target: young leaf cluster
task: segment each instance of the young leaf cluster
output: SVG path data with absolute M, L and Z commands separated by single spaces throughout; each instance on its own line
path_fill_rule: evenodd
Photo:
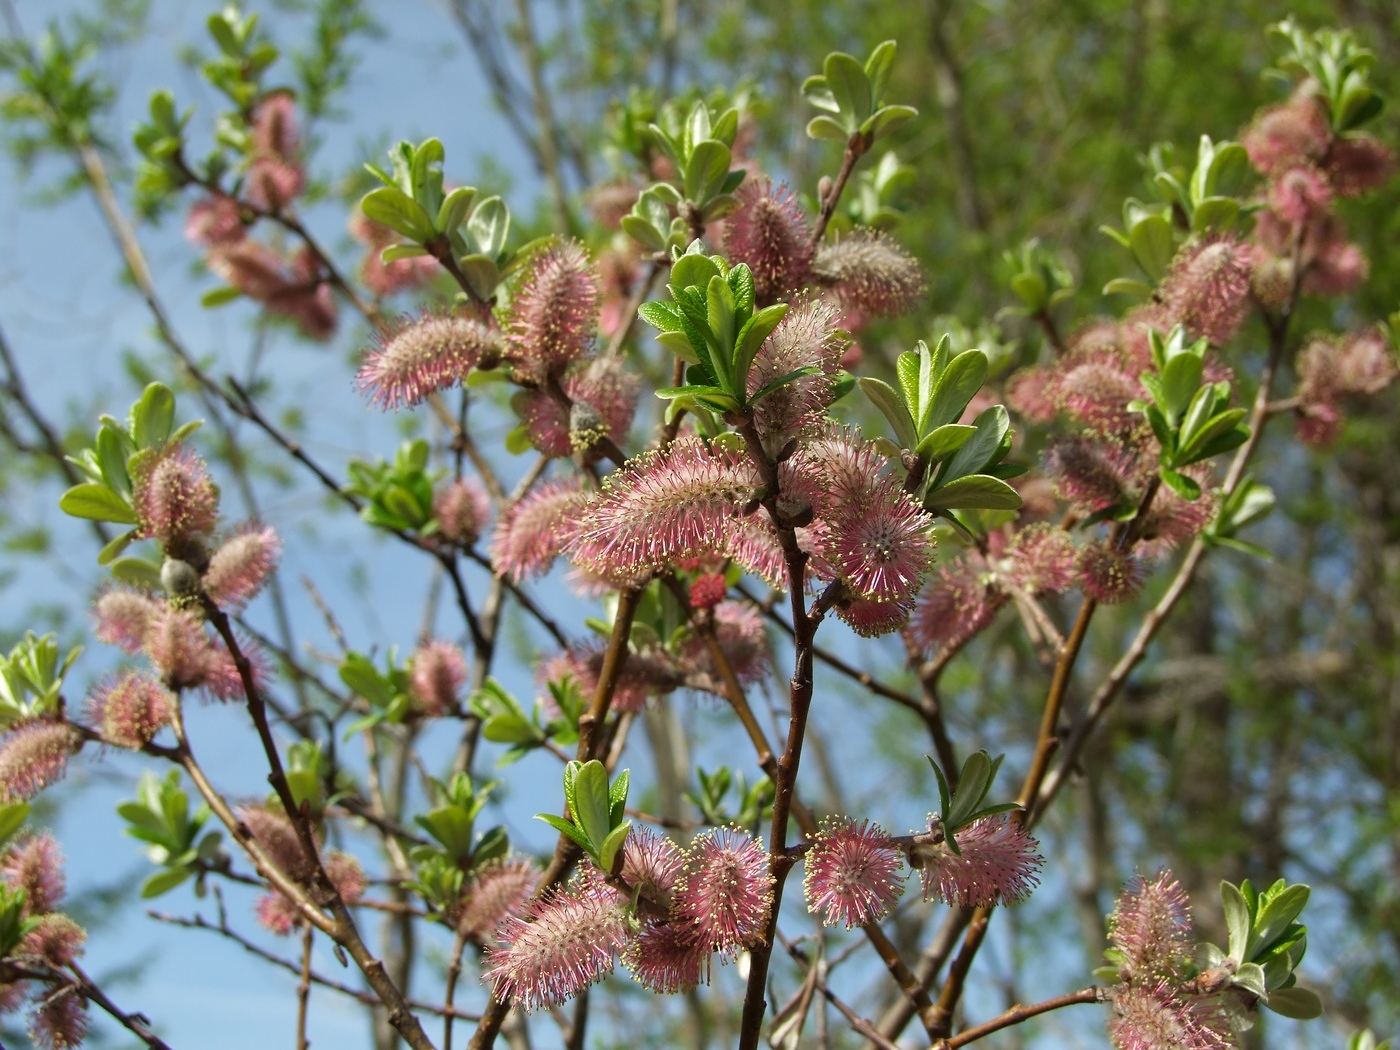
M 564 769 L 563 785 L 567 811 L 564 817 L 537 813 L 536 818 L 544 821 L 577 844 L 603 872 L 613 872 L 615 863 L 620 863 L 621 852 L 631 825 L 624 814 L 631 771 L 623 770 L 610 785 L 606 768 L 597 759 L 586 762 L 570 761 Z
M 55 712 L 60 704 L 64 677 L 82 650 L 81 646 L 73 648 L 62 658 L 54 634 L 38 637 L 30 630 L 6 657 L 0 657 L 0 726 L 5 726 Z
M 1216 519 L 1204 534 L 1206 542 L 1266 558 L 1270 556 L 1262 547 L 1237 538 L 1237 533 L 1245 527 L 1269 515 L 1276 504 L 1276 496 L 1271 488 L 1258 482 L 1247 473 L 1235 488 L 1224 495 Z
M 755 827 L 771 804 L 774 796 L 773 782 L 766 776 L 759 777 L 751 786 L 747 785 L 742 773 L 733 773 L 725 764 L 711 773 L 697 766 L 698 791 L 684 793 L 685 797 L 695 805 L 705 823 L 717 826 Z M 729 797 L 732 787 L 739 809 L 731 811 Z
M 144 464 L 166 445 L 181 442 L 201 425 L 203 421 L 192 421 L 174 429 L 175 399 L 170 387 L 153 381 L 133 405 L 124 424 L 108 415 L 102 415 L 94 445 L 67 459 L 90 480 L 67 489 L 59 501 L 60 510 L 75 517 L 130 526 L 138 524 L 132 501 L 133 481 Z M 107 544 L 98 555 L 99 564 L 110 565 L 137 536 L 134 527 Z
M 367 193 L 359 205 L 366 216 L 398 233 L 406 242 L 387 247 L 381 255 L 384 262 L 430 254 L 457 267 L 478 302 L 490 302 L 509 267 L 505 248 L 511 220 L 509 209 L 498 195 L 477 200 L 478 190 L 467 185 L 445 192 L 442 169 L 445 152 L 441 141 L 431 137 L 417 146 L 402 140 L 390 152 L 391 172 L 369 164 L 364 167 L 384 185 Z
M 1307 927 L 1296 921 L 1308 900 L 1311 888 L 1303 884 L 1288 885 L 1282 878 L 1260 892 L 1246 878 L 1238 887 L 1227 881 L 1220 884 L 1228 938 L 1228 953 L 1206 944 L 1202 961 L 1207 971 L 1224 967 L 1231 974 L 1230 985 L 1249 993 L 1274 1012 L 1297 1019 L 1310 1019 L 1321 1015 L 1321 1003 L 1316 994 L 1298 986 L 1295 972 L 1306 951 Z
M 1070 270 L 1056 254 L 1033 238 L 1023 244 L 1019 252 L 1007 251 L 1002 258 L 1009 272 L 1008 284 L 1021 303 L 1026 316 L 1036 317 L 1044 315 L 1060 303 L 1072 296 L 1076 286 Z
M 1321 96 L 1329 111 L 1333 131 L 1339 134 L 1354 130 L 1378 116 L 1384 107 L 1384 99 L 1370 84 L 1370 71 L 1375 61 L 1374 53 L 1358 44 L 1351 31 L 1326 29 L 1308 33 L 1291 17 L 1271 27 L 1271 31 L 1285 39 L 1292 49 L 1281 63 L 1300 70 L 1318 84 Z
M 1180 472 L 1181 468 L 1238 447 L 1248 439 L 1251 430 L 1243 422 L 1247 410 L 1230 407 L 1231 390 L 1229 382 L 1203 383 L 1204 357 L 1208 344 L 1204 338 L 1187 345 L 1182 327 L 1178 326 L 1164 339 L 1155 331 L 1150 333 L 1151 352 L 1157 371 L 1144 373 L 1139 377 L 1151 399 L 1134 402 L 1132 407 L 1146 416 L 1160 444 L 1161 478 L 1185 499 L 1195 500 L 1202 494 L 1198 481 Z
M 345 491 L 366 500 L 360 515 L 368 524 L 392 530 L 430 534 L 436 530 L 433 514 L 433 483 L 439 475 L 427 470 L 431 449 L 424 439 L 402 443 L 391 464 L 381 459 L 374 463 L 356 459 L 351 460 L 347 467 L 351 480 Z
M 1016 802 L 982 806 L 1005 756 L 1001 754 L 992 760 L 985 749 L 980 749 L 966 758 L 958 777 L 957 788 L 950 792 L 948 782 L 942 770 L 931 756 L 926 757 L 933 769 L 939 787 L 940 803 L 938 822 L 945 836 L 945 841 L 954 854 L 962 855 L 954 837 L 957 831 L 980 818 L 1020 809 Z
M 687 406 L 693 402 L 723 414 L 743 413 L 751 405 L 783 385 L 817 370 L 813 365 L 777 378 L 750 396 L 747 391 L 748 374 L 760 346 L 787 313 L 788 305 L 781 303 L 755 310 L 755 286 L 749 267 L 743 263 L 730 267 L 722 257 L 704 255 L 699 240 L 674 259 L 669 286 L 672 301 L 655 300 L 642 305 L 639 316 L 658 331 L 658 341 L 689 363 L 685 385 L 657 390 L 657 396 Z
M 946 335 L 932 351 L 921 339 L 916 350 L 900 354 L 896 362 L 897 388 L 875 377 L 861 377 L 860 386 L 890 424 L 901 450 L 914 457 L 910 472 L 916 484 L 915 495 L 929 512 L 946 516 L 953 509 L 1015 509 L 1021 507 L 1021 496 L 1003 480 L 1023 473 L 1024 466 L 1003 462 L 1010 451 L 1012 437 L 1009 415 L 1003 405 L 992 406 L 980 413 L 970 426 L 956 422 L 987 379 L 989 365 L 986 353 L 973 348 L 953 356 L 950 340 Z
M 641 199 L 622 228 L 650 251 L 661 251 L 670 239 L 671 223 L 661 221 L 658 204 L 676 209 L 688 228 L 697 229 L 730 213 L 738 204 L 733 194 L 745 177 L 744 169 L 731 170 L 732 151 L 739 124 L 739 110 L 732 106 L 714 114 L 705 100 L 697 100 L 680 126 L 666 119 L 671 111 L 663 111 L 662 117 L 667 126 L 651 123 L 648 129 L 653 142 L 671 162 L 676 172 L 675 183 L 658 183 L 649 187 L 645 205 Z
M 584 697 L 579 684 L 572 676 L 565 676 L 562 680 L 548 682 L 549 693 L 561 714 L 545 720 L 543 713 L 543 702 L 537 701 L 529 717 L 518 700 L 492 678 L 470 698 L 470 708 L 482 721 L 482 736 L 489 741 L 510 745 L 499 761 L 502 766 L 517 761 L 527 753 L 551 740 L 561 745 L 577 743 L 579 720 L 584 707 Z
M 219 847 L 223 836 L 216 829 L 200 834 L 210 815 L 210 809 L 202 803 L 191 815 L 187 796 L 180 786 L 179 770 L 171 770 L 162 781 L 149 771 L 142 775 L 136 800 L 122 803 L 117 807 L 118 815 L 127 822 L 126 834 L 149 844 L 148 857 L 163 869 L 148 877 L 142 885 L 142 898 L 153 898 L 171 890 L 197 874 L 196 892 L 202 895 L 204 874 L 208 869 L 226 866 L 227 858 Z
M 415 816 L 415 823 L 431 836 L 435 844 L 416 847 L 412 853 L 416 878 L 410 887 L 422 895 L 435 911 L 445 913 L 459 901 L 465 876 L 508 854 L 510 845 L 505 827 L 495 826 L 478 836 L 475 832 L 475 821 L 484 808 L 495 783 L 475 785 L 466 773 L 458 773 L 447 784 L 429 777 L 429 791 L 434 807 L 425 815 Z
M 138 126 L 132 139 L 141 158 L 136 175 L 137 208 L 152 216 L 167 208 L 179 190 L 195 179 L 211 186 L 217 186 L 227 172 L 236 168 L 249 151 L 251 122 L 258 99 L 264 95 L 263 76 L 279 57 L 279 49 L 257 31 L 258 15 L 244 15 L 231 3 L 209 17 L 205 25 L 217 51 L 200 66 L 206 81 L 227 98 L 233 107 L 218 114 L 215 123 L 215 145 L 202 161 L 192 163 L 184 154 L 188 143 L 185 133 L 193 109 L 177 113 L 174 96 L 167 88 L 154 91 L 149 102 L 149 120 Z
M 845 52 L 831 52 L 824 60 L 822 74 L 811 76 L 802 85 L 802 93 L 810 103 L 824 112 L 808 122 L 807 133 L 811 138 L 839 140 L 850 143 L 859 142 L 862 153 L 875 141 L 890 134 L 918 114 L 911 106 L 883 104 L 883 98 L 893 66 L 896 49 L 894 40 L 887 40 L 876 46 L 863 64 Z
M 347 739 L 357 733 L 383 723 L 392 725 L 401 724 L 409 714 L 412 704 L 409 688 L 409 675 L 405 668 L 396 666 L 396 650 L 391 647 L 385 658 L 384 671 L 380 671 L 369 657 L 362 653 L 351 651 L 343 660 L 338 671 L 341 681 L 356 695 L 369 703 L 370 712 L 349 726 L 345 735 Z
M 1183 165 L 1175 163 L 1173 151 L 1168 144 L 1153 145 L 1145 160 L 1158 201 L 1148 203 L 1129 197 L 1123 205 L 1123 230 L 1101 225 L 1100 230 L 1131 253 L 1136 263 L 1153 283 L 1164 278 L 1178 249 L 1178 242 L 1186 237 L 1228 233 L 1247 210 L 1246 204 L 1237 196 L 1250 170 L 1247 152 L 1239 144 L 1227 141 L 1216 144 L 1208 135 L 1201 135 L 1194 167 L 1188 175 Z M 1104 287 L 1104 294 L 1126 294 L 1145 299 L 1151 295 L 1152 285 L 1134 278 L 1115 278 Z

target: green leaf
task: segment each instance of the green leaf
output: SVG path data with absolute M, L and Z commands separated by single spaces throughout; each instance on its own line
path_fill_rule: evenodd
M 1214 384 L 1207 384 L 1196 391 L 1182 416 L 1179 426 L 1179 453 L 1184 452 L 1186 444 L 1192 440 L 1199 431 L 1214 415 L 1219 399 Z
M 1266 560 L 1272 560 L 1272 553 L 1257 545 L 1228 536 L 1205 534 L 1204 539 L 1209 544 L 1230 549 Z
M 670 279 L 670 285 L 673 296 L 679 300 L 677 290 L 691 288 L 704 289 L 714 277 L 720 276 L 719 268 L 711 258 L 697 253 L 686 253 L 676 260 L 672 267 Z
M 361 697 L 375 707 L 386 708 L 396 692 L 365 655 L 353 652 L 344 659 L 339 669 L 339 676 L 342 682 L 356 695 Z
M 737 108 L 731 106 L 714 119 L 712 127 L 708 137 L 720 141 L 732 148 L 739 125 L 739 113 Z
M 450 234 L 457 230 L 460 226 L 476 196 L 477 190 L 473 187 L 456 187 L 445 197 L 436 217 L 435 226 L 439 232 Z
M 707 139 L 696 144 L 684 172 L 683 185 L 686 198 L 698 204 L 702 204 L 721 191 L 731 163 L 731 151 L 722 143 L 712 139 Z
M 161 383 L 150 383 L 131 410 L 131 435 L 137 449 L 154 448 L 159 447 L 167 441 L 173 424 L 175 402 L 174 395 L 168 387 Z
M 680 309 L 675 303 L 662 300 L 651 300 L 641 304 L 638 310 L 639 317 L 648 324 L 662 332 L 685 331 Z
M 429 254 L 425 249 L 415 244 L 401 243 L 384 248 L 380 254 L 380 261 L 386 264 L 405 259 L 423 257 Z
M 1162 467 L 1160 473 L 1163 481 L 1175 492 L 1183 498 L 1189 501 L 1198 500 L 1201 494 L 1201 486 L 1190 476 L 1168 468 Z
M 736 339 L 735 354 L 735 379 L 741 384 L 745 382 L 755 356 L 763 343 L 786 315 L 789 309 L 788 304 L 778 303 L 764 308 L 756 312 L 741 328 Z
M 966 823 L 974 810 L 979 807 L 988 792 L 998 764 L 994 764 L 985 750 L 979 750 L 969 755 L 965 761 L 959 776 L 958 786 L 952 797 L 952 808 L 944 813 L 944 819 L 950 831 L 955 831 Z
M 0 845 L 6 843 L 24 823 L 28 816 L 31 808 L 28 803 L 22 800 L 18 800 L 7 804 L 0 805 Z
M 943 485 L 964 476 L 981 472 L 994 461 L 1010 428 L 1009 414 L 1003 405 L 993 405 L 978 414 L 974 422 L 975 433 L 965 441 L 949 461 L 941 479 Z
M 1099 232 L 1109 237 L 1126 249 L 1131 250 L 1131 244 L 1127 235 L 1121 231 L 1113 227 L 1101 224 L 1098 228 Z
M 734 345 L 736 304 L 734 294 L 727 281 L 717 275 L 710 280 L 706 292 L 706 319 L 708 330 L 713 337 L 713 348 L 716 352 L 711 355 L 709 363 L 715 374 L 719 386 L 740 399 L 745 395 L 732 371 L 733 362 L 729 355 Z
M 1046 309 L 1049 290 L 1046 280 L 1042 274 L 1035 272 L 1023 272 L 1013 275 L 1010 282 L 1012 290 L 1033 315 Z
M 919 422 L 920 433 L 957 421 L 986 380 L 990 363 L 982 350 L 970 349 L 953 358 L 935 379 L 931 398 Z
M 112 562 L 110 567 L 113 575 L 117 580 L 153 591 L 158 591 L 162 588 L 160 567 L 143 558 L 118 558 Z
M 492 196 L 485 199 L 474 209 L 467 224 L 468 231 L 479 252 L 495 264 L 504 249 L 510 226 L 510 216 L 509 209 L 499 196 Z
M 1300 915 L 1310 896 L 1310 887 L 1304 884 L 1298 884 L 1286 888 L 1267 902 L 1257 916 L 1252 933 L 1253 950 L 1250 954 L 1251 959 L 1257 957 L 1260 952 L 1269 950 L 1285 933 L 1288 927 Z
M 445 157 L 445 151 L 442 142 L 434 137 L 426 140 L 412 150 L 409 172 L 413 199 L 436 212 L 440 203 L 435 199 L 441 187 L 441 178 L 440 167 Z
M 1017 510 L 1023 505 L 1020 495 L 1005 482 L 987 474 L 972 474 L 957 479 L 928 494 L 924 500 L 925 509 L 932 510 L 970 508 L 996 510 Z
M 953 454 L 969 440 L 976 432 L 977 428 L 973 426 L 953 423 L 943 425 L 929 432 L 919 443 L 915 451 L 929 463 L 936 463 Z
M 840 113 L 840 108 L 824 76 L 816 75 L 807 78 L 801 86 L 801 92 L 810 104 L 829 113 Z M 842 131 L 842 138 L 846 133 Z
M 655 392 L 655 396 L 664 400 L 673 400 L 681 398 L 691 398 L 718 406 L 722 412 L 737 411 L 741 406 L 738 400 L 719 387 L 708 385 L 685 385 L 687 386 L 663 388 Z
M 859 131 L 874 141 L 888 136 L 919 114 L 916 108 L 904 105 L 882 106 L 859 126 Z
M 609 801 L 610 807 L 609 816 L 611 827 L 616 828 L 623 818 L 630 782 L 630 770 L 624 769 L 611 784 L 609 791 Z
M 383 492 L 381 499 L 384 506 L 388 511 L 414 528 L 420 528 L 431 518 L 431 508 L 421 505 L 409 490 L 399 485 L 392 485 Z
M 1308 1020 L 1320 1017 L 1323 1011 L 1322 1003 L 1317 994 L 1307 989 L 1295 986 L 1271 991 L 1264 1005 L 1272 1011 L 1282 1016 L 1300 1020 Z
M 500 280 L 500 272 L 494 259 L 484 254 L 477 253 L 464 256 L 458 260 L 458 266 L 476 296 L 484 301 L 491 299 Z
M 1148 299 L 1152 294 L 1152 286 L 1142 281 L 1128 278 L 1115 278 L 1106 283 L 1102 290 L 1102 294 L 1107 295 L 1120 294 L 1129 295 L 1139 299 Z
M 609 789 L 607 773 L 601 762 L 592 759 L 578 768 L 574 778 L 571 811 L 575 822 L 590 842 L 585 848 L 595 854 L 611 830 Z
M 535 815 L 535 819 L 544 821 L 552 827 L 569 838 L 587 852 L 591 852 L 592 847 L 590 842 L 585 837 L 582 831 L 572 823 L 552 814 L 541 813 Z
M 885 40 L 874 48 L 864 64 L 864 71 L 874 105 L 882 99 L 893 67 L 897 46 L 895 40 Z
M 1190 191 L 1192 200 L 1199 201 L 1210 195 L 1211 191 L 1208 185 L 1211 164 L 1214 154 L 1214 145 L 1209 135 L 1201 135 L 1198 146 L 1197 164 L 1191 176 Z
M 234 287 L 225 286 L 210 290 L 201 296 L 200 305 L 206 308 L 215 308 L 232 302 L 242 297 L 244 292 Z
M 138 520 L 132 508 L 105 484 L 88 483 L 69 488 L 59 500 L 60 509 L 71 516 L 85 519 L 110 522 L 126 525 L 137 525 Z
M 1159 214 L 1149 214 L 1137 220 L 1129 231 L 1130 246 L 1135 258 L 1147 274 L 1155 280 L 1160 280 L 1165 274 L 1175 253 L 1175 248 L 1170 220 Z
M 1203 374 L 1203 360 L 1194 354 L 1185 353 L 1177 355 L 1167 362 L 1160 375 L 1160 396 L 1155 398 L 1170 424 L 1174 425 L 1179 422 L 1200 387 Z M 1144 376 L 1143 383 L 1148 382 Z
M 1185 424 L 1182 429 L 1184 445 L 1178 451 L 1178 466 L 1183 466 L 1242 444 L 1248 437 L 1249 429 L 1239 425 L 1247 413 L 1242 407 L 1227 410 L 1212 417 L 1187 438 Z
M 938 787 L 940 799 L 939 812 L 941 816 L 948 812 L 950 805 L 950 791 L 944 773 L 934 759 L 930 756 L 926 755 L 935 775 Z
M 428 815 L 415 817 L 415 822 L 440 843 L 454 858 L 461 859 L 470 856 L 472 849 L 473 820 L 464 810 L 456 806 L 444 806 L 433 810 Z
M 823 140 L 847 141 L 849 135 L 843 126 L 832 118 L 824 115 L 820 115 L 810 119 L 805 129 L 809 138 Z
M 1174 432 L 1161 411 L 1154 403 L 1145 406 L 1145 414 L 1162 450 L 1162 457 L 1164 462 L 1169 461 L 1175 453 L 1176 443 Z
M 668 241 L 667 230 L 657 228 L 649 220 L 629 213 L 621 218 L 621 229 L 646 250 L 652 252 L 659 252 L 665 249 Z
M 831 52 L 825 59 L 823 73 L 828 86 L 840 109 L 841 115 L 848 131 L 853 130 L 870 115 L 872 108 L 870 83 L 861 64 L 850 55 L 842 52 Z
M 809 365 L 795 370 L 777 378 L 758 389 L 748 400 L 748 404 L 752 405 L 784 386 L 800 378 L 821 373 L 822 369 L 815 365 Z
M 631 821 L 624 821 L 610 831 L 597 850 L 597 859 L 599 867 L 605 872 L 611 871 L 618 855 L 622 851 L 631 827 Z
M 140 892 L 141 899 L 150 899 L 161 895 L 173 889 L 183 883 L 193 875 L 193 871 L 188 868 L 182 867 L 158 872 L 152 875 L 143 882 Z
M 522 714 L 510 713 L 499 713 L 491 716 L 483 720 L 481 731 L 483 736 L 491 742 L 518 745 L 543 743 L 545 738 L 541 730 Z
M 1215 231 L 1227 231 L 1233 227 L 1240 214 L 1240 203 L 1232 198 L 1215 196 L 1206 198 L 1198 202 L 1193 210 L 1191 222 L 1193 232 L 1200 233 Z
M 912 417 L 902 398 L 888 383 L 873 377 L 861 377 L 858 381 L 859 386 L 889 423 L 902 448 L 912 449 L 918 443 L 918 437 Z
M 704 141 L 712 138 L 709 108 L 703 100 L 696 100 L 687 116 L 683 129 L 681 148 L 684 156 L 691 156 L 696 145 Z
M 1206 183 L 1207 195 L 1230 197 L 1237 193 L 1250 171 L 1248 154 L 1244 147 L 1235 142 L 1222 142 L 1216 146 L 1215 153 L 1210 165 L 1209 175 Z
M 102 480 L 112 490 L 125 501 L 130 499 L 132 488 L 127 463 L 135 448 L 129 434 L 119 428 L 103 425 L 96 434 L 95 453 Z
M 1252 919 L 1249 906 L 1239 888 L 1224 880 L 1221 884 L 1222 908 L 1228 934 L 1228 957 L 1237 967 L 1243 964 L 1247 958 L 1246 954 L 1252 930 Z
M 390 228 L 401 235 L 421 243 L 430 239 L 434 233 L 431 218 L 421 205 L 397 188 L 385 186 L 371 191 L 361 200 L 361 209 L 368 218 Z
M 1268 998 L 1267 985 L 1263 970 L 1259 965 L 1251 962 L 1246 962 L 1237 968 L 1231 980 L 1232 985 L 1244 988 L 1259 998 L 1264 999 Z
M 169 443 L 175 443 L 184 441 L 204 424 L 202 420 L 192 420 L 180 425 L 170 436 Z
M 932 387 L 931 372 L 927 384 L 923 380 L 924 374 L 929 371 L 929 353 L 927 345 L 921 339 L 917 345 L 917 352 L 903 352 L 896 358 L 896 373 L 903 399 L 911 414 L 911 420 L 921 403 L 926 403 L 931 393 Z M 928 391 L 921 394 L 926 386 Z

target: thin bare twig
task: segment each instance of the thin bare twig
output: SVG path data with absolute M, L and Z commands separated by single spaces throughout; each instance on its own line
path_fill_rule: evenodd
M 244 937 L 227 924 L 226 918 L 221 914 L 219 923 L 212 923 L 198 915 L 186 918 L 150 910 L 146 914 L 154 920 L 178 927 L 209 931 L 224 937 L 255 956 L 292 974 L 300 976 L 301 968 L 297 962 L 277 956 Z M 367 1006 L 380 1006 L 380 1001 L 374 993 L 359 989 L 327 977 L 312 970 L 309 977 L 313 984 L 336 992 Z M 412 999 L 406 1001 L 414 1010 L 445 1017 L 450 1012 L 440 1005 Z M 449 1014 L 459 1020 L 474 1021 L 480 1019 L 478 1014 L 452 1009 Z
M 297 989 L 298 1008 L 297 1013 L 296 1040 L 297 1050 L 308 1050 L 307 1027 L 311 981 L 311 961 L 315 929 L 308 924 L 303 928 L 301 969 Z

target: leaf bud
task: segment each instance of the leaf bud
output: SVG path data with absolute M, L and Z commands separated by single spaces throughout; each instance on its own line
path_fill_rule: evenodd
M 161 583 L 171 600 L 179 604 L 197 598 L 201 589 L 201 579 L 199 573 L 186 561 L 175 558 L 167 558 L 163 563 L 160 571 Z

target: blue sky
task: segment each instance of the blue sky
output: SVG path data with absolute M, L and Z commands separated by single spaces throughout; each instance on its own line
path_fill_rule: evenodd
M 0 191 L 0 322 L 35 401 L 57 421 L 77 410 L 95 426 L 96 410 L 121 415 L 139 390 L 122 370 L 121 353 L 129 347 L 151 362 L 163 363 L 143 303 L 118 280 L 118 259 L 96 206 L 85 195 L 52 207 L 36 204 L 35 195 L 58 168 L 45 163 L 23 180 L 6 155 Z M 359 44 L 365 59 L 344 102 L 351 120 L 321 127 L 323 170 L 343 172 L 362 159 L 368 142 L 436 135 L 446 144 L 448 178 L 468 182 L 486 161 L 517 174 L 521 200 L 536 190 L 515 138 L 486 100 L 485 87 L 455 28 L 437 5 L 415 0 L 376 7 L 386 38 Z M 140 907 L 125 907 L 95 930 L 84 964 L 96 977 L 139 959 L 146 965 L 138 984 L 113 987 L 117 1002 L 148 1014 L 173 1047 L 226 1050 L 291 1043 L 294 1029 L 293 977 L 270 969 L 212 933 L 175 931 L 147 918 Z M 378 605 L 359 600 L 349 574 L 348 544 L 363 541 L 365 533 L 352 519 L 324 528 L 321 501 L 300 484 L 288 495 L 273 494 L 262 509 L 288 542 L 282 575 L 299 625 L 321 622 L 296 580 L 309 575 L 341 614 L 353 644 L 411 643 L 421 617 L 417 603 L 428 574 L 424 560 L 382 542 L 369 552 L 364 592 L 378 596 Z M 355 337 L 351 329 L 329 347 L 309 347 L 278 337 L 279 401 L 300 406 L 308 415 L 312 452 L 339 471 L 351 450 L 389 454 L 398 440 L 393 421 L 367 411 L 352 387 L 347 359 Z M 126 754 L 85 755 L 74 763 L 56 829 L 68 861 L 69 888 L 79 890 L 150 871 L 137 842 L 123 834 L 113 806 L 134 794 L 135 779 L 148 764 Z M 116 129 L 124 139 L 143 115 L 151 89 L 169 85 L 181 103 L 198 106 L 192 127 L 207 130 L 213 95 L 176 57 L 179 47 L 204 40 L 203 21 L 219 4 L 153 0 L 149 33 L 137 48 L 100 55 L 98 64 L 119 88 Z M 251 308 L 242 303 L 216 312 L 200 308 L 197 297 L 215 283 L 191 264 L 198 258 L 183 240 L 178 210 L 160 229 L 143 228 L 139 234 L 182 339 L 198 354 L 213 357 L 216 371 L 236 367 L 248 350 Z M 82 608 L 101 579 L 89 531 L 61 528 L 54 558 L 40 566 L 21 566 L 1 598 L 12 621 L 38 601 Z M 247 800 L 267 792 L 245 749 L 253 742 L 242 708 L 193 707 L 190 729 L 200 758 L 229 796 Z M 333 993 L 314 992 L 310 1035 L 316 1046 L 367 1044 L 364 1011 Z M 54 521 L 56 488 L 12 486 L 5 509 L 19 522 Z M 114 651 L 91 640 L 73 675 L 70 703 L 111 665 Z M 90 3 L 17 4 L 27 31 L 33 36 L 45 18 L 91 7 Z M 315 233 L 333 246 L 345 240 L 343 211 L 322 207 L 307 217 Z M 150 904 L 180 916 L 215 910 L 184 886 Z M 228 899 L 231 922 L 254 935 L 249 896 L 234 890 Z M 315 967 L 358 985 L 359 974 L 342 970 L 329 951 L 321 950 Z M 193 398 L 181 399 L 181 419 L 200 416 Z M 284 40 L 285 17 L 264 12 Z M 265 603 L 251 617 L 267 624 Z M 295 954 L 294 942 L 275 946 Z

